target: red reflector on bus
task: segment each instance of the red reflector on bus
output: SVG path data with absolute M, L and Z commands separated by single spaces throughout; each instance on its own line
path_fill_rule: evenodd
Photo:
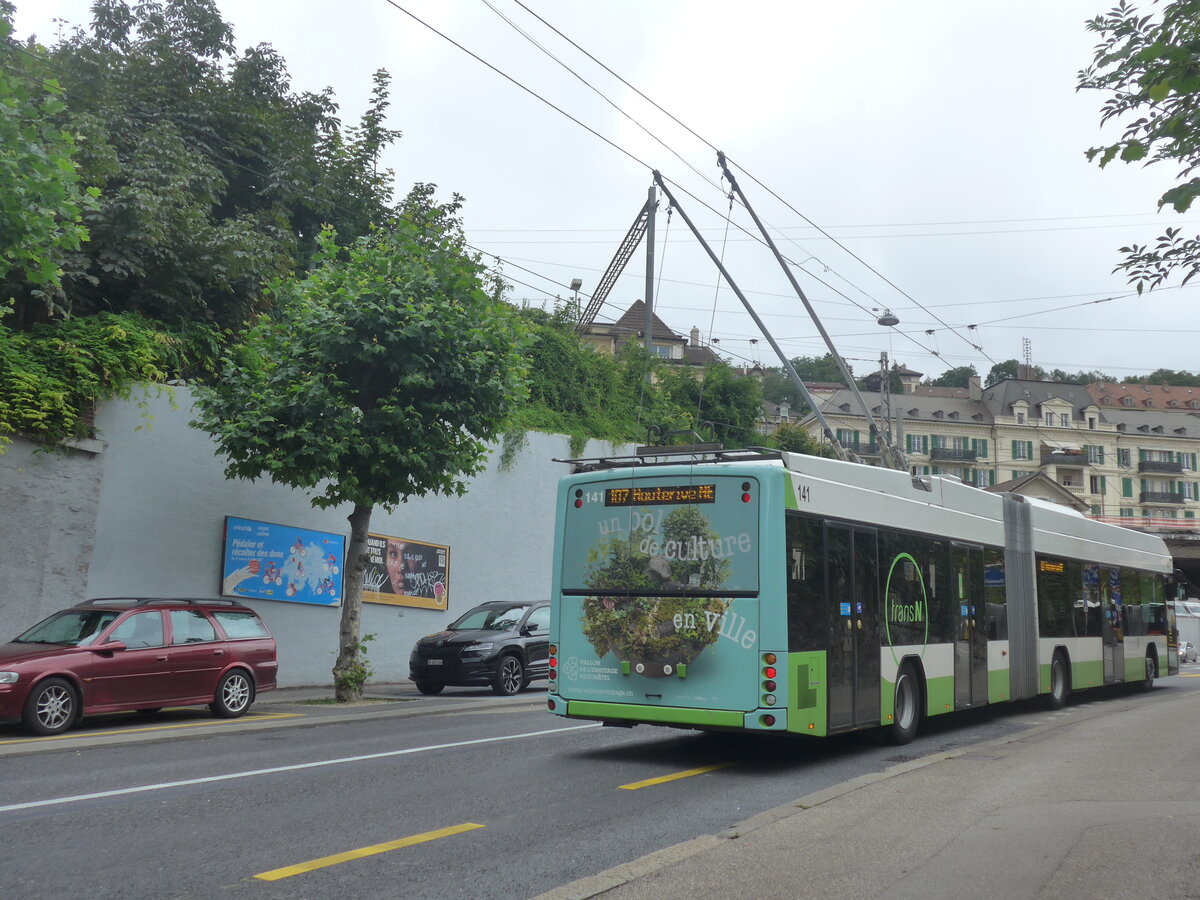
M 764 682 L 764 690 L 770 692 L 774 692 L 777 687 L 776 682 L 772 680 L 767 680 L 769 681 Z
M 775 725 L 776 720 L 774 716 L 769 714 L 765 714 L 761 720 L 763 725 L 770 727 Z
M 556 709 L 556 704 L 554 699 L 550 698 L 548 701 L 548 707 L 551 711 Z

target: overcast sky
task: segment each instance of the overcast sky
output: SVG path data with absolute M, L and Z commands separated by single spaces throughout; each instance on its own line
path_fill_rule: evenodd
M 296 90 L 333 88 L 348 122 L 361 113 L 376 68 L 393 75 L 391 126 L 405 133 L 385 158 L 401 188 L 421 180 L 464 195 L 468 241 L 505 260 L 515 299 L 548 304 L 577 277 L 590 295 L 646 199 L 653 167 L 660 170 L 788 356 L 823 356 L 821 336 L 768 251 L 744 232 L 754 226 L 736 205 L 728 234 L 723 216 L 728 206 L 712 146 L 743 168 L 737 180 L 786 255 L 804 269 L 798 280 L 838 348 L 859 375 L 878 368 L 880 353 L 929 376 L 970 363 L 984 376 L 995 362 L 1022 358 L 1027 339 L 1033 364 L 1070 371 L 1098 369 L 1119 378 L 1165 368 L 1198 371 L 1197 286 L 1164 288 L 1138 299 L 1112 271 L 1124 244 L 1151 242 L 1168 223 L 1200 232 L 1200 214 L 1157 213 L 1156 198 L 1174 182 L 1175 170 L 1114 164 L 1104 171 L 1086 162 L 1084 151 L 1119 134 L 1099 126 L 1100 94 L 1075 92 L 1076 72 L 1090 63 L 1096 38 L 1083 23 L 1112 5 L 1110 0 L 948 0 L 720 3 L 697 0 L 523 0 L 524 4 L 680 121 L 698 138 L 663 115 L 511 0 L 217 0 L 241 48 L 270 42 L 286 59 Z M 665 201 L 659 209 L 655 308 L 663 321 L 685 336 L 693 326 L 731 361 L 776 364 L 771 348 L 676 214 L 667 221 Z M 88 4 L 79 0 L 17 0 L 17 34 L 54 43 L 57 17 L 85 25 Z M 611 322 L 644 293 L 645 260 L 639 249 L 598 318 Z M 498 11 L 613 102 L 619 111 L 509 25 Z M 893 329 L 876 324 L 885 307 L 901 320 Z M 445 40 L 451 38 L 495 67 L 489 68 Z M 612 143 L 566 118 L 565 111 Z

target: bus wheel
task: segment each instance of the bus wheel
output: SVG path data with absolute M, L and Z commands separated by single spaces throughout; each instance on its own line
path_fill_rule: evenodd
M 916 736 L 920 720 L 920 698 L 921 694 L 919 680 L 912 665 L 906 662 L 900 668 L 896 680 L 893 713 L 893 722 L 886 730 L 886 736 L 889 742 L 896 745 L 902 745 L 911 742 Z
M 1144 678 L 1139 684 L 1139 689 L 1143 691 L 1148 691 L 1152 689 L 1158 673 L 1157 657 L 1152 653 L 1147 653 L 1145 660 L 1145 673 Z
M 1049 709 L 1056 710 L 1064 707 L 1071 692 L 1069 672 L 1065 655 L 1060 651 L 1056 651 L 1053 657 L 1050 672 L 1050 692 L 1044 696 L 1044 703 Z

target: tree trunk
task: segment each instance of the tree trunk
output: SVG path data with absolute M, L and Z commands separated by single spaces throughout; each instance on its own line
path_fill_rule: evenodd
M 363 656 L 360 638 L 363 575 L 367 562 L 367 539 L 373 507 L 356 504 L 348 518 L 351 534 L 345 559 L 346 563 L 343 600 L 339 639 L 339 653 L 333 670 L 336 701 L 341 702 L 353 702 L 361 699 L 366 678 L 366 661 Z

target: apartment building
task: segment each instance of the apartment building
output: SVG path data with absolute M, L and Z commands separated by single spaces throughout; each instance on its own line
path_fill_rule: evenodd
M 1200 475 L 1196 474 L 1200 445 L 1200 410 L 1176 395 L 1176 405 L 1150 406 L 1110 399 L 1130 394 L 1111 390 L 1100 400 L 1086 386 L 1010 378 L 983 390 L 975 378 L 967 391 L 928 389 L 885 398 L 877 392 L 862 394 L 879 428 L 894 436 L 906 455 L 911 472 L 918 475 L 947 474 L 984 489 L 1036 483 L 1028 477 L 1039 472 L 1093 517 L 1150 530 L 1187 531 L 1200 529 Z M 867 463 L 880 464 L 879 449 L 871 439 L 866 420 L 850 391 L 842 390 L 823 403 L 821 411 L 838 437 Z M 819 439 L 820 426 L 812 416 L 804 424 Z M 892 414 L 886 422 L 881 415 L 888 406 Z

